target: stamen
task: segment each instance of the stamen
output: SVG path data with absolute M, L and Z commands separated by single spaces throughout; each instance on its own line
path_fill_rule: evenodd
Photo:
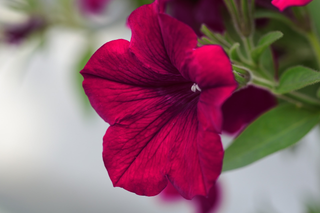
M 191 88 L 192 93 L 193 92 L 197 92 L 197 89 L 200 93 L 201 91 L 201 90 L 197 84 L 195 83 L 194 83 Z

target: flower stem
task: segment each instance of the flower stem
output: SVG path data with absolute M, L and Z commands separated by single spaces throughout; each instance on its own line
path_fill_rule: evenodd
M 314 52 L 316 59 L 316 60 L 318 64 L 318 68 L 320 69 L 320 43 L 317 35 L 315 31 L 316 30 L 312 30 L 312 31 L 306 34 L 306 38 L 307 38 Z
M 247 57 L 249 60 L 250 61 L 252 62 L 253 61 L 251 55 L 251 48 L 252 50 L 250 38 L 246 37 L 243 37 L 242 35 L 241 39 L 242 39 L 245 50 Z
M 295 99 L 299 99 L 304 102 L 307 103 L 314 105 L 320 106 L 320 100 L 317 99 L 296 91 L 291 92 L 289 93 L 291 96 L 297 98 Z

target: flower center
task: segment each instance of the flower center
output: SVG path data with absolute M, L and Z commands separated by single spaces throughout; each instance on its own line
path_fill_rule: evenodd
M 201 90 L 197 84 L 195 83 L 194 83 L 191 88 L 192 93 L 193 92 L 197 92 L 197 91 L 201 92 Z

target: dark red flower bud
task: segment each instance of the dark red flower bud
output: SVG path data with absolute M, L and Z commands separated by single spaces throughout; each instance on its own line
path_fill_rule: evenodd
M 78 0 L 81 8 L 83 12 L 90 14 L 100 14 L 104 10 L 106 6 L 110 1 L 111 0 Z
M 27 20 L 27 21 L 23 23 L 10 25 L 6 26 L 5 30 L 4 31 L 4 35 L 6 42 L 11 43 L 18 43 L 22 41 L 22 40 L 26 38 L 31 34 L 35 32 L 44 28 L 46 24 L 46 23 L 42 18 L 38 17 L 32 17 Z

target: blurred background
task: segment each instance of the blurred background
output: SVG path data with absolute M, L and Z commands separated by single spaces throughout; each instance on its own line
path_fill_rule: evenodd
M 93 1 L 89 3 L 83 0 L 0 0 L 0 213 L 117 213 L 137 212 L 141 213 L 160 212 L 185 213 L 199 212 L 195 202 L 181 199 L 169 200 L 160 196 L 152 197 L 142 197 L 113 186 L 104 167 L 102 159 L 102 138 L 108 126 L 90 107 L 81 87 L 82 78 L 79 72 L 94 51 L 108 41 L 121 38 L 130 40 L 131 33 L 126 24 L 127 17 L 138 6 L 149 2 L 128 0 Z M 305 213 L 320 212 L 320 149 L 318 129 L 314 129 L 294 147 L 277 153 L 244 168 L 222 174 L 219 180 L 219 202 L 218 207 L 209 211 L 223 213 Z M 231 141 L 231 137 L 222 135 L 225 147 Z

